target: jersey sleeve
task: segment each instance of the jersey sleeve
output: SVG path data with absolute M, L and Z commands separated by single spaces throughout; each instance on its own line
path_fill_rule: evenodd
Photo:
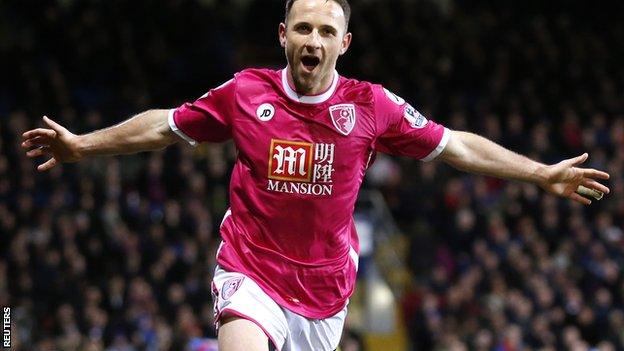
M 201 142 L 221 142 L 231 138 L 231 115 L 235 104 L 236 92 L 236 79 L 234 78 L 211 90 L 207 93 L 192 103 L 187 102 L 176 108 L 170 110 L 168 120 L 170 128 L 177 134 L 192 145 L 195 146 Z
M 377 127 L 377 138 L 373 147 L 376 151 L 399 156 L 406 156 L 425 161 L 434 160 L 444 149 L 450 136 L 450 130 L 439 124 L 426 118 L 403 99 L 384 88 L 374 84 L 373 89 L 375 115 Z

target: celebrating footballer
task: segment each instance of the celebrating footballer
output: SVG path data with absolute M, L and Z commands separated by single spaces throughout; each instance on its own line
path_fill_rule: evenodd
M 45 116 L 43 120 L 47 127 L 24 132 L 22 144 L 29 157 L 50 156 L 37 170 L 46 171 L 63 162 L 75 162 L 89 156 L 126 154 L 159 149 L 181 141 L 192 145 L 233 140 L 238 151 L 230 183 L 230 207 L 223 219 L 220 230 L 222 241 L 217 253 L 217 265 L 212 284 L 220 350 L 335 350 L 339 343 L 356 277 L 359 247 L 352 214 L 359 189 L 365 174 L 378 152 L 409 157 L 426 162 L 440 160 L 464 171 L 537 184 L 545 191 L 587 205 L 592 201 L 578 193 L 579 188 L 605 194 L 610 190 L 599 181 L 610 177 L 606 172 L 579 167 L 588 157 L 587 153 L 550 166 L 534 161 L 469 132 L 452 130 L 419 113 L 418 109 L 380 85 L 341 76 L 336 70 L 337 59 L 348 51 L 352 38 L 348 25 L 351 10 L 347 0 L 287 0 L 284 22 L 278 26 L 278 38 L 286 57 L 286 67 L 280 70 L 247 69 L 233 75 L 232 79 L 213 89 L 198 99 L 175 108 L 148 110 L 112 127 L 77 136 Z

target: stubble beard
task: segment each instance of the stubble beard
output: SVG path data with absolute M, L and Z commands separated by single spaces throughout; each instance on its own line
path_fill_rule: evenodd
M 318 91 L 313 94 L 320 94 L 325 87 L 321 87 L 324 76 L 321 71 L 308 74 L 297 72 L 295 72 L 299 70 L 291 67 L 293 81 L 297 93 L 302 95 L 306 95 L 310 94 L 317 88 Z
M 314 86 L 314 77 L 310 76 L 307 80 L 306 78 L 302 77 L 302 74 L 294 73 L 293 76 L 293 81 L 295 86 L 296 92 L 303 95 L 308 94 L 313 90 Z

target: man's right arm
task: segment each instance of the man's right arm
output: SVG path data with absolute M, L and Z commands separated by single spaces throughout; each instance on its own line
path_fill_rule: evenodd
M 160 149 L 181 140 L 171 129 L 168 123 L 168 110 L 158 109 L 145 111 L 119 124 L 83 135 L 76 135 L 57 123 L 46 117 L 42 118 L 49 128 L 40 128 L 31 130 L 24 133 L 22 147 L 29 150 L 26 155 L 31 158 L 45 155 L 51 156 L 51 158 L 36 168 L 40 171 L 45 171 L 63 162 L 76 162 L 87 156 L 97 156 L 127 154 Z

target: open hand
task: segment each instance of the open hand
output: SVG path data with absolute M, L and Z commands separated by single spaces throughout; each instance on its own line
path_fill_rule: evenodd
M 543 169 L 544 174 L 542 174 L 544 180 L 539 184 L 542 188 L 550 193 L 560 196 L 569 198 L 582 204 L 587 205 L 592 204 L 590 200 L 576 193 L 577 189 L 581 185 L 587 188 L 599 191 L 605 194 L 609 193 L 609 188 L 595 180 L 598 179 L 609 180 L 609 174 L 605 172 L 594 169 L 576 167 L 587 160 L 589 154 L 585 153 L 583 155 L 573 158 L 565 160 L 553 165 L 547 166 Z
M 43 163 L 37 166 L 37 170 L 41 172 L 49 170 L 61 162 L 75 162 L 81 159 L 82 155 L 78 151 L 78 136 L 70 132 L 65 128 L 44 115 L 43 121 L 50 128 L 39 128 L 27 131 L 22 136 L 23 141 L 21 147 L 27 150 L 26 155 L 31 158 L 46 155 L 52 157 Z

